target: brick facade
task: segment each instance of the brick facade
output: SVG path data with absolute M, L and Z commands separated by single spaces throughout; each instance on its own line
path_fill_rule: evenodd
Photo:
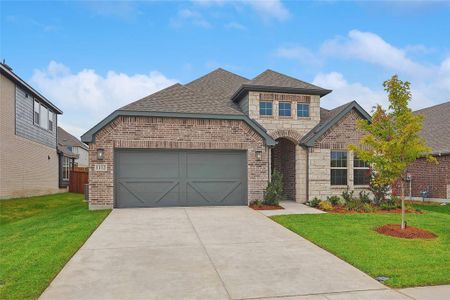
M 226 149 L 247 150 L 248 180 L 248 201 L 261 199 L 268 180 L 269 165 L 268 150 L 262 137 L 258 134 L 243 121 L 231 120 L 218 120 L 146 117 L 118 117 L 108 125 L 98 132 L 95 137 L 95 142 L 89 145 L 90 166 L 89 171 L 90 182 L 89 187 L 90 209 L 113 207 L 114 199 L 114 149 L 119 148 L 164 149 Z M 95 164 L 107 164 L 107 172 L 95 171 Z M 104 160 L 98 161 L 96 155 L 98 148 L 104 149 Z M 262 151 L 262 159 L 257 161 L 255 151 Z
M 418 159 L 408 167 L 408 173 L 410 173 L 412 177 L 411 186 L 411 191 L 412 197 L 421 197 L 421 191 L 428 190 L 430 193 L 428 198 L 450 199 L 450 155 L 445 155 L 436 157 L 438 164 L 430 162 L 423 158 Z M 402 190 L 398 187 L 394 185 L 394 194 L 400 195 Z M 409 187 L 407 183 L 405 186 L 405 195 L 409 197 Z
M 366 186 L 354 186 L 353 181 L 353 153 L 347 149 L 350 144 L 358 144 L 360 139 L 363 137 L 363 132 L 357 126 L 357 122 L 362 117 L 354 110 L 352 110 L 326 132 L 322 136 L 309 151 L 309 199 L 316 197 L 324 200 L 328 196 L 335 195 L 339 195 L 344 191 L 348 189 L 358 192 L 367 188 Z M 348 151 L 347 164 L 347 185 L 343 186 L 332 186 L 330 182 L 331 172 L 330 166 L 331 162 L 330 154 L 332 150 L 343 150 Z
M 296 156 L 296 144 L 289 140 L 285 138 L 281 138 L 277 140 L 278 144 L 272 149 L 272 170 L 278 170 L 283 176 L 283 194 L 287 200 L 296 200 L 296 190 L 295 192 L 296 184 L 295 180 L 296 174 L 296 168 L 295 170 L 296 162 L 295 160 Z

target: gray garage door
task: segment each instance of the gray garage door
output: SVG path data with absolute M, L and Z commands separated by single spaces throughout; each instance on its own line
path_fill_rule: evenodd
M 156 150 L 117 150 L 115 154 L 115 187 L 115 206 L 120 208 L 131 207 L 157 207 L 180 206 L 208 206 L 231 205 L 247 205 L 247 174 L 246 151 L 191 151 L 187 150 L 177 151 L 166 150 L 162 151 Z

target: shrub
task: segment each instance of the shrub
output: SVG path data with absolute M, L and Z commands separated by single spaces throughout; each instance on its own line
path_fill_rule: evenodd
M 270 205 L 278 205 L 281 200 L 283 200 L 283 195 L 282 197 L 283 189 L 282 175 L 279 171 L 275 170 L 274 170 L 272 174 L 272 177 L 264 193 L 264 197 L 263 204 Z
M 339 204 L 341 201 L 340 197 L 338 196 L 330 196 L 332 197 L 327 197 L 327 201 L 331 203 L 331 205 L 335 206 Z
M 361 207 L 360 206 L 360 211 L 367 213 L 373 212 L 375 210 L 373 206 L 369 203 L 363 203 Z
M 322 201 L 319 203 L 319 207 L 321 210 L 328 211 L 332 210 L 333 208 L 332 204 L 328 201 Z
M 255 200 L 251 202 L 251 205 L 253 205 L 257 207 L 263 206 L 261 205 L 263 204 L 261 200 Z
M 345 203 L 349 202 L 353 200 L 353 195 L 354 191 L 350 191 L 347 189 L 346 191 L 342 192 L 342 194 L 341 195 L 344 200 Z
M 371 200 L 368 192 L 367 192 L 363 190 L 359 192 L 359 200 L 364 203 L 371 204 Z
M 400 198 L 395 196 L 391 196 L 391 197 L 387 199 L 379 205 L 382 210 L 390 210 L 395 209 L 401 207 L 401 202 Z
M 315 197 L 313 199 L 308 201 L 307 204 L 312 207 L 318 207 L 321 201 L 319 198 Z

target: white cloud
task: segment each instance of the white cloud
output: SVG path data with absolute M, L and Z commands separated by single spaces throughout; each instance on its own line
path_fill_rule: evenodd
M 340 72 L 331 72 L 329 73 L 320 73 L 316 75 L 313 81 L 313 84 L 329 89 L 333 89 L 333 92 L 323 98 L 321 105 L 326 108 L 330 109 L 351 101 L 356 100 L 366 111 L 370 113 L 376 104 L 386 105 L 387 101 L 385 93 L 381 90 L 374 90 L 367 87 L 360 83 L 349 83 Z
M 275 19 L 280 21 L 284 21 L 290 18 L 291 15 L 289 11 L 284 5 L 281 0 L 244 0 L 238 1 L 216 0 L 193 0 L 193 2 L 199 5 L 204 7 L 219 6 L 221 7 L 227 4 L 233 5 L 237 10 L 244 5 L 244 6 L 248 6 L 254 10 L 263 20 Z
M 294 46 L 292 47 L 281 47 L 276 50 L 274 54 L 275 56 L 295 60 L 302 64 L 319 65 L 323 64 L 323 58 L 318 55 L 314 53 L 309 49 L 305 47 L 299 46 Z
M 269 18 L 273 18 L 282 21 L 286 20 L 290 17 L 290 13 L 280 0 L 264 0 L 260 1 L 254 0 L 244 1 L 249 5 L 265 19 Z
M 181 27 L 186 23 L 190 23 L 196 26 L 204 28 L 211 28 L 211 24 L 204 18 L 202 14 L 197 11 L 190 9 L 182 9 L 178 11 L 177 16 L 173 18 L 170 20 L 170 24 L 174 27 Z
M 60 119 L 61 123 L 65 125 L 69 131 L 77 134 L 88 129 L 117 108 L 164 88 L 176 82 L 157 71 L 152 71 L 147 74 L 138 74 L 130 75 L 114 71 L 108 71 L 104 76 L 91 69 L 84 69 L 74 74 L 68 67 L 63 64 L 51 61 L 45 70 L 35 70 L 31 79 L 32 85 L 42 92 L 47 98 L 51 100 L 65 112 Z
M 246 30 L 247 28 L 243 25 L 237 22 L 232 22 L 225 24 L 225 26 L 224 27 L 229 29 Z
M 398 48 L 388 43 L 376 34 L 369 32 L 364 32 L 357 30 L 351 30 L 346 37 L 337 37 L 331 40 L 324 42 L 321 48 L 321 53 L 327 56 L 334 56 L 362 60 L 372 64 L 384 67 L 390 70 L 401 72 L 414 76 L 428 76 L 431 72 L 428 68 L 408 58 L 404 49 Z

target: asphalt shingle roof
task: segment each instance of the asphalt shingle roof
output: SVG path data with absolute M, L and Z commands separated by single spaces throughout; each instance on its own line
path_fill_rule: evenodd
M 58 144 L 64 146 L 76 146 L 81 147 L 88 150 L 88 146 L 80 141 L 80 140 L 63 129 L 64 128 L 59 127 L 57 129 L 57 136 Z
M 416 114 L 420 114 L 424 116 L 423 127 L 421 132 L 421 136 L 426 140 L 428 146 L 432 147 L 432 152 L 436 154 L 441 153 L 450 153 L 450 101 L 444 103 L 423 109 L 413 112 Z
M 280 73 L 276 72 L 272 70 L 268 69 L 254 78 L 250 81 L 246 83 L 246 85 L 265 86 L 271 87 L 292 88 L 307 89 L 322 90 L 327 91 L 320 87 Z
M 211 94 L 200 93 L 178 83 L 175 84 L 123 107 L 119 110 L 132 111 L 165 112 L 190 113 L 219 114 L 235 114 L 242 115 L 243 113 L 238 106 L 230 101 L 224 101 L 224 99 Z

